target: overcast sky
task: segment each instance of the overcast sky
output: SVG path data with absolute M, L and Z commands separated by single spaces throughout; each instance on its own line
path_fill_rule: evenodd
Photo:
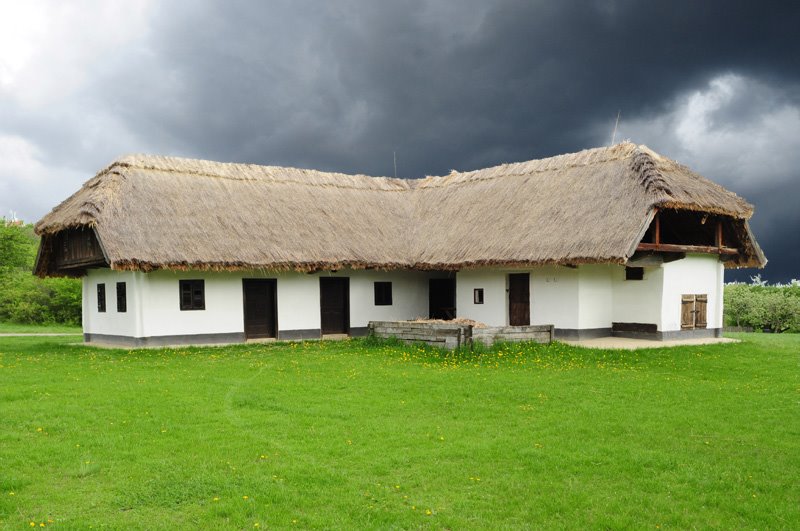
M 559 154 L 609 144 L 618 110 L 621 117 L 616 139 L 630 139 L 689 166 L 747 199 L 757 207 L 751 224 L 771 263 L 761 275 L 774 282 L 800 276 L 800 2 L 736 1 L 515 1 L 511 0 L 307 1 L 72 1 L 0 0 L 0 215 L 36 221 L 103 167 L 122 154 L 140 152 L 392 176 L 395 150 L 398 177 L 419 177 Z M 745 279 L 758 271 L 746 270 L 726 277 Z

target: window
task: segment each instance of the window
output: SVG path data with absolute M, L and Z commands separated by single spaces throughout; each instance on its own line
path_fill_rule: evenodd
M 117 312 L 123 313 L 127 311 L 126 296 L 126 282 L 116 282 L 117 308 Z
M 105 312 L 106 310 L 105 283 L 101 283 L 97 285 L 97 306 L 98 312 Z
M 707 306 L 708 298 L 707 294 L 684 294 L 681 298 L 681 329 L 703 329 L 707 328 Z
M 388 306 L 392 305 L 392 282 L 374 282 L 374 304 L 377 306 Z
M 625 280 L 643 280 L 644 272 L 644 267 L 625 267 Z
M 205 310 L 204 293 L 204 280 L 200 279 L 200 280 L 179 280 L 180 292 L 180 308 L 182 311 L 187 310 Z
M 482 288 L 475 288 L 473 292 L 473 300 L 474 304 L 484 304 L 484 289 Z

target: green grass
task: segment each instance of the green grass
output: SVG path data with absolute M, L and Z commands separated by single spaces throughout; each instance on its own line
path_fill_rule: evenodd
M 0 334 L 17 333 L 58 333 L 81 334 L 82 330 L 81 326 L 77 325 L 49 324 L 24 324 L 8 322 L 0 322 Z
M 61 528 L 255 528 L 498 528 L 792 528 L 800 521 L 800 377 L 800 336 L 742 334 L 743 343 L 627 352 L 585 350 L 560 344 L 511 346 L 491 352 L 446 356 L 436 351 L 355 341 L 127 351 L 82 347 L 68 337 L 0 338 L 0 527 L 28 528 L 30 522 Z

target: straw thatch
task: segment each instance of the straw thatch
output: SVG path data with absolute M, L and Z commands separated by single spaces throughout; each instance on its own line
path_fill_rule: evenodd
M 625 142 L 611 147 L 439 177 L 410 180 L 330 173 L 290 168 L 235 164 L 143 155 L 129 156 L 113 162 L 36 224 L 37 232 L 47 238 L 67 228 L 93 227 L 112 269 L 288 269 L 302 271 L 345 268 L 380 268 L 455 269 L 485 265 L 526 266 L 543 264 L 626 263 L 648 226 L 656 207 L 702 211 L 730 217 L 742 238 L 744 253 L 727 265 L 742 266 L 763 265 L 764 259 L 745 222 L 752 214 L 751 204 L 677 163 L 660 156 L 645 147 Z M 39 274 L 47 274 L 47 246 L 43 244 L 37 266 Z

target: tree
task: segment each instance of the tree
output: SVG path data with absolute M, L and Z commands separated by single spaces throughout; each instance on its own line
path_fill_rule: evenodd
M 788 295 L 780 291 L 764 292 L 763 299 L 763 307 L 764 311 L 763 316 L 764 324 L 774 331 L 778 333 L 784 332 L 792 328 L 797 328 L 800 323 L 800 299 Z

